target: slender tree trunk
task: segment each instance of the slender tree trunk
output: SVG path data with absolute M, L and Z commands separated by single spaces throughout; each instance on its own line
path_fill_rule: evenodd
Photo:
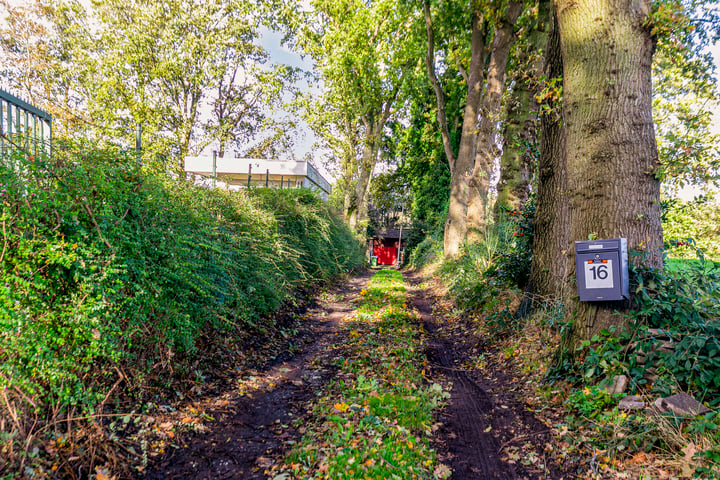
M 361 227 L 364 221 L 368 220 L 368 207 L 367 202 L 371 179 L 377 160 L 379 149 L 379 137 L 384 121 L 380 124 L 369 121 L 364 123 L 366 128 L 365 139 L 362 151 L 362 157 L 360 162 L 357 181 L 354 188 L 355 208 L 353 215 L 350 216 L 350 226 L 356 229 Z
M 468 182 L 469 188 L 467 214 L 467 243 L 475 243 L 483 237 L 487 223 L 487 216 L 489 209 L 489 195 L 490 179 L 497 152 L 495 139 L 501 108 L 501 100 L 506 77 L 506 71 L 510 49 L 516 38 L 514 30 L 515 23 L 522 11 L 522 3 L 511 0 L 508 5 L 506 15 L 501 24 L 496 26 L 488 72 L 487 85 L 480 113 L 481 117 L 478 132 L 474 166 L 471 177 Z
M 343 193 L 343 211 L 344 219 L 352 229 L 354 228 L 356 219 L 355 213 L 356 205 L 354 196 L 355 192 L 353 185 L 353 175 L 351 169 L 349 168 L 352 164 L 350 159 L 345 159 L 343 163 L 343 174 L 341 180 L 341 182 L 333 188 L 341 188 Z
M 343 198 L 343 206 L 344 218 L 347 223 L 354 228 L 354 223 L 353 214 L 355 210 L 354 206 L 353 197 L 353 189 L 347 188 L 344 193 Z
M 442 135 L 443 143 L 450 166 L 451 176 L 450 194 L 448 212 L 444 232 L 444 256 L 449 257 L 456 256 L 465 238 L 467 209 L 468 181 L 473 169 L 476 140 L 476 130 L 478 110 L 481 99 L 483 79 L 483 61 L 485 54 L 485 24 L 479 5 L 475 7 L 472 17 L 471 57 L 468 78 L 468 87 L 459 147 L 457 156 L 453 157 L 447 130 L 447 122 L 444 116 L 445 109 L 443 92 L 435 75 L 432 27 L 429 9 L 425 3 L 425 15 L 429 46 L 426 61 L 429 76 L 434 88 L 438 105 L 438 122 L 445 131 Z
M 538 181 L 534 228 L 533 256 L 528 288 L 530 298 L 537 296 L 554 298 L 561 297 L 564 288 L 570 247 L 568 240 L 568 208 L 566 178 L 565 133 L 562 118 L 562 106 L 560 97 L 550 94 L 544 101 L 543 109 L 546 113 L 541 116 L 541 130 L 540 153 L 538 168 Z M 561 79 L 563 75 L 563 67 L 559 33 L 556 16 L 553 11 L 546 49 L 544 75 L 549 84 L 554 79 Z
M 662 236 L 659 199 L 659 181 L 653 176 L 658 163 L 658 157 L 651 112 L 651 63 L 654 46 L 646 21 L 650 7 L 650 0 L 556 0 L 564 70 L 564 115 L 567 131 L 566 143 L 570 241 L 585 240 L 592 232 L 600 238 L 626 237 L 628 241 L 628 249 L 646 252 L 645 264 L 662 268 Z M 611 325 L 624 326 L 629 319 L 613 312 L 624 310 L 620 302 L 577 302 L 573 294 L 566 304 L 566 316 L 574 321 L 565 348 L 571 348 Z M 574 276 L 574 248 L 570 253 L 569 279 Z M 575 290 L 574 282 L 568 281 L 568 289 Z

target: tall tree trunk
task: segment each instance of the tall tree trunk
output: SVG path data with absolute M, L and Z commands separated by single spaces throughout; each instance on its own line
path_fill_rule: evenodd
M 370 120 L 364 121 L 365 129 L 365 137 L 362 152 L 362 157 L 360 161 L 357 180 L 354 187 L 355 209 L 353 213 L 350 217 L 350 226 L 355 229 L 361 228 L 363 224 L 368 218 L 368 206 L 367 204 L 372 175 L 378 158 L 380 135 L 386 118 L 382 118 L 379 122 L 374 122 Z
M 568 232 L 568 212 L 566 177 L 565 134 L 562 118 L 562 107 L 560 95 L 549 94 L 544 100 L 541 128 L 540 155 L 538 166 L 538 181 L 534 228 L 533 254 L 528 289 L 531 298 L 536 296 L 556 298 L 562 296 L 567 269 L 569 251 Z M 553 80 L 563 78 L 563 63 L 556 15 L 552 11 L 552 22 L 548 36 L 545 59 L 544 75 L 550 86 Z
M 457 157 L 452 151 L 445 112 L 445 100 L 444 93 L 435 73 L 433 25 L 428 1 L 423 3 L 428 41 L 428 48 L 426 56 L 426 68 L 436 96 L 438 121 L 441 129 L 441 136 L 451 172 L 451 180 L 448 213 L 444 230 L 444 254 L 447 258 L 456 256 L 462 243 L 465 239 L 467 206 L 467 183 L 473 169 L 476 140 L 476 128 L 479 105 L 482 97 L 483 73 L 483 60 L 485 56 L 485 24 L 479 2 L 476 3 L 472 13 L 471 52 L 470 66 L 467 78 L 468 86 L 460 140 Z
M 353 229 L 356 219 L 353 215 L 355 211 L 354 198 L 353 200 L 354 189 L 347 187 L 346 188 L 343 195 L 343 205 L 344 219 Z
M 498 192 L 496 210 L 503 208 L 510 210 L 516 210 L 525 205 L 531 192 L 533 176 L 538 164 L 539 132 L 540 127 L 539 110 L 540 80 L 544 73 L 545 53 L 550 25 L 552 4 L 551 0 L 539 0 L 538 11 L 534 27 L 528 36 L 528 40 L 517 62 L 518 66 L 513 76 L 513 86 L 506 110 L 506 116 L 502 155 L 500 165 L 500 177 L 497 188 Z
M 506 14 L 501 24 L 496 26 L 489 65 L 486 91 L 482 103 L 476 148 L 474 167 L 469 181 L 467 215 L 467 243 L 475 243 L 481 239 L 485 232 L 488 210 L 490 179 L 497 151 L 495 139 L 501 108 L 501 100 L 506 77 L 506 70 L 510 49 L 516 38 L 514 31 L 514 26 L 522 10 L 522 3 L 511 0 L 508 5 Z
M 525 204 L 529 196 L 532 176 L 535 166 L 535 154 L 539 122 L 538 117 L 538 104 L 527 80 L 521 75 L 516 76 L 506 110 L 506 118 L 503 139 L 503 149 L 500 164 L 500 177 L 497 188 L 496 209 L 518 210 Z
M 650 5 L 650 0 L 556 0 L 564 70 L 564 115 L 567 131 L 566 143 L 570 241 L 587 239 L 589 234 L 594 233 L 600 238 L 626 237 L 629 250 L 644 251 L 647 255 L 643 262 L 655 267 L 662 267 L 662 236 L 659 199 L 659 182 L 654 175 L 658 159 L 651 112 L 651 61 L 654 47 L 650 30 L 646 23 Z M 624 309 L 618 302 L 580 302 L 573 300 L 566 302 L 566 315 L 573 317 L 573 325 L 566 346 L 571 348 L 611 325 L 623 326 L 628 322 L 627 318 L 613 312 Z M 569 278 L 574 276 L 574 248 L 570 256 Z M 575 289 L 574 282 L 568 282 L 568 288 Z

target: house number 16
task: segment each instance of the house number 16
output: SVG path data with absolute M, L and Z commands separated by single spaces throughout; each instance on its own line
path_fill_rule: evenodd
M 601 263 L 597 260 L 588 260 L 584 262 L 585 286 L 587 289 L 608 288 L 613 288 L 614 286 L 612 264 L 612 260 L 606 260 Z

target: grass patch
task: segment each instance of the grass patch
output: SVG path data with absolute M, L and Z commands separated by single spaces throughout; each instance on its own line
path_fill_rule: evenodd
M 327 479 L 416 479 L 443 477 L 446 467 L 439 465 L 429 440 L 434 430 L 433 411 L 447 399 L 448 395 L 439 384 L 429 384 L 425 379 L 422 330 L 417 315 L 408 309 L 406 295 L 401 274 L 394 270 L 382 270 L 374 275 L 367 288 L 362 290 L 355 315 L 342 324 L 346 340 L 335 357 L 339 371 L 333 383 L 321 394 L 312 407 L 312 419 L 301 442 L 287 457 L 279 470 L 298 478 Z
M 691 271 L 700 271 L 706 273 L 720 273 L 720 262 L 711 260 L 690 259 L 682 258 L 671 258 L 669 257 L 665 259 L 664 268 L 667 273 L 672 274 L 682 274 Z

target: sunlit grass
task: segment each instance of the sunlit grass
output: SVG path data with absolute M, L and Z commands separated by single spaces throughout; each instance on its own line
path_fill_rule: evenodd
M 425 379 L 422 330 L 415 312 L 408 309 L 402 275 L 395 270 L 381 270 L 361 292 L 356 316 L 343 325 L 347 339 L 335 361 L 340 370 L 334 381 L 312 407 L 313 420 L 300 444 L 287 458 L 281 469 L 297 478 L 347 479 L 434 478 L 434 473 L 446 471 L 438 467 L 436 455 L 429 442 L 434 427 L 433 412 L 447 396 L 441 385 L 428 383 Z

